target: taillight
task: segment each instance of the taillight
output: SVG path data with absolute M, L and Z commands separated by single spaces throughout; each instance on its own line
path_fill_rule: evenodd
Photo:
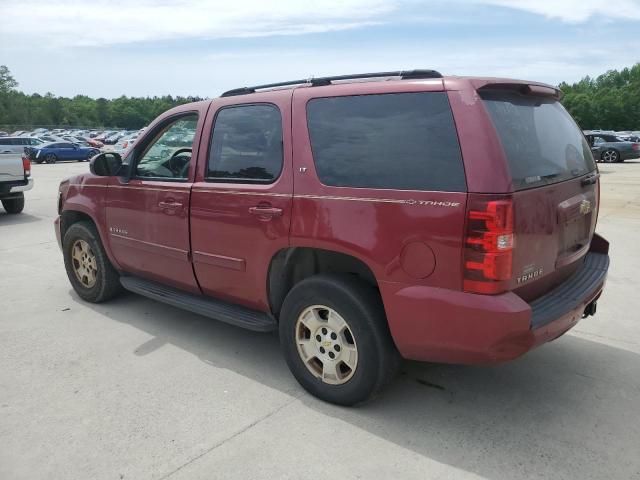
M 486 294 L 496 294 L 507 290 L 512 274 L 512 264 L 514 244 L 514 228 L 513 203 L 510 196 L 493 196 L 469 194 L 469 198 L 467 210 L 467 226 L 464 249 L 464 291 Z
M 632 149 L 635 151 L 639 151 L 640 149 L 640 143 L 633 143 L 632 145 Z
M 30 172 L 31 166 L 29 158 L 25 155 L 22 156 L 22 161 L 24 173 L 25 178 L 26 177 L 30 176 L 31 172 L 31 170 Z

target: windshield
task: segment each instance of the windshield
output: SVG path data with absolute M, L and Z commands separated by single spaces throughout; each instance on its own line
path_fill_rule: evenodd
M 482 97 L 497 130 L 507 158 L 515 189 L 519 190 L 563 181 L 583 175 L 595 169 L 595 164 L 589 147 L 582 133 L 571 117 L 560 103 L 552 99 L 538 97 L 524 96 L 516 93 L 500 91 L 501 92 L 483 92 Z

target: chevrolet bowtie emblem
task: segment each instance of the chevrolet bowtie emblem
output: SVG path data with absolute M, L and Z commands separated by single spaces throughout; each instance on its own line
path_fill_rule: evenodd
M 580 204 L 580 213 L 584 215 L 586 215 L 591 212 L 591 202 L 587 200 L 582 200 Z

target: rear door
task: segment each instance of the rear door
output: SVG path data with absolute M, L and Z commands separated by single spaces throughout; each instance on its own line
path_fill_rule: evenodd
M 573 273 L 588 250 L 596 225 L 599 196 L 599 178 L 589 145 L 578 126 L 558 101 L 550 96 L 524 95 L 515 91 L 490 89 L 481 92 L 482 101 L 496 130 L 505 155 L 512 182 L 513 196 L 515 243 L 513 261 L 513 276 L 511 287 L 527 300 L 537 297 L 557 285 Z
M 291 149 L 286 147 L 291 145 L 291 91 L 258 93 L 245 97 L 230 97 L 214 101 L 209 113 L 202 140 L 197 182 L 193 186 L 191 205 L 191 234 L 194 268 L 203 293 L 260 310 L 268 310 L 267 287 L 268 269 L 272 258 L 278 251 L 288 246 L 292 199 Z

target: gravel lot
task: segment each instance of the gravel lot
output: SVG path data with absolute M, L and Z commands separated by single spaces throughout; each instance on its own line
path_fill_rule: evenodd
M 602 166 L 602 203 L 598 231 L 612 242 L 610 279 L 596 316 L 583 321 L 569 334 L 509 364 L 492 367 L 469 367 L 406 363 L 402 374 L 380 399 L 364 407 L 347 409 L 327 405 L 309 396 L 296 384 L 280 354 L 277 336 L 251 333 L 130 294 L 104 305 L 85 304 L 71 291 L 53 231 L 58 183 L 63 177 L 88 170 L 86 162 L 33 166 L 35 189 L 27 193 L 25 212 L 19 216 L 0 215 L 0 479 L 139 479 L 376 478 L 597 479 L 640 479 L 640 299 L 636 280 L 640 267 L 637 243 L 640 238 L 640 160 Z

